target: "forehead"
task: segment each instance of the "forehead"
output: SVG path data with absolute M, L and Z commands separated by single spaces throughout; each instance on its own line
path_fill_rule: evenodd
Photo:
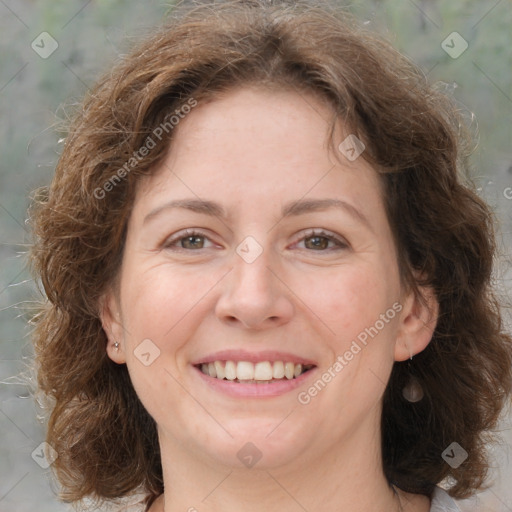
M 252 87 L 242 87 L 225 92 L 216 98 L 200 103 L 179 125 L 171 150 L 176 156 L 183 151 L 193 152 L 195 148 L 201 147 L 209 152 L 232 162 L 235 159 L 245 159 L 245 166 L 250 166 L 251 162 L 270 157 L 280 157 L 287 156 L 293 162 L 306 158 L 318 159 L 318 151 L 323 149 L 331 112 L 330 106 L 311 94 L 286 90 L 277 91 Z
M 265 196 L 269 205 L 273 199 L 297 199 L 311 194 L 318 196 L 342 194 L 351 196 L 355 201 L 380 200 L 380 181 L 375 170 L 361 157 L 352 162 L 343 153 L 333 154 L 328 147 L 328 129 L 333 113 L 329 105 L 312 94 L 289 91 L 270 91 L 262 88 L 246 87 L 230 91 L 212 100 L 199 103 L 176 127 L 168 154 L 163 162 L 140 185 L 137 202 L 183 195 L 202 197 L 207 196 L 219 201 L 249 201 Z M 350 134 L 340 121 L 335 132 L 335 146 Z

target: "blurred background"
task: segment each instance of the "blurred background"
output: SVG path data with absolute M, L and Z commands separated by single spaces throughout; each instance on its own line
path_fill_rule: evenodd
M 172 3 L 150 0 L 142 2 L 114 0 L 0 0 L 0 386 L 0 512 L 56 512 L 71 509 L 59 503 L 40 446 L 44 438 L 44 428 L 38 420 L 39 411 L 19 375 L 27 369 L 32 354 L 28 310 L 40 297 L 26 268 L 26 252 L 30 237 L 25 221 L 31 192 L 38 187 L 49 183 L 60 151 L 58 121 L 66 118 L 66 108 L 77 103 L 100 75 L 106 71 L 173 8 Z M 512 285 L 512 5 L 511 0 L 359 0 L 350 3 L 339 1 L 369 26 L 382 33 L 399 49 L 422 67 L 429 78 L 454 97 L 469 119 L 474 116 L 473 126 L 480 140 L 472 158 L 472 176 L 480 193 L 490 204 L 496 213 L 500 231 L 499 238 L 501 253 L 496 272 L 496 281 L 503 296 L 509 298 Z M 490 448 L 494 468 L 486 491 L 460 504 L 462 510 L 468 512 L 512 512 L 512 417 L 508 415 L 501 424 L 502 443 Z

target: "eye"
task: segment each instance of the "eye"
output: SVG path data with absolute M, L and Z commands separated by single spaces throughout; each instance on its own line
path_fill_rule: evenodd
M 178 233 L 169 238 L 164 242 L 163 247 L 167 249 L 188 250 L 195 250 L 204 249 L 212 246 L 213 244 L 205 234 L 199 231 L 193 230 L 186 230 Z
M 297 243 L 304 243 L 304 247 L 309 250 L 320 252 L 327 252 L 333 250 L 347 249 L 349 247 L 348 243 L 341 238 L 331 233 L 321 230 L 313 230 L 308 231 Z

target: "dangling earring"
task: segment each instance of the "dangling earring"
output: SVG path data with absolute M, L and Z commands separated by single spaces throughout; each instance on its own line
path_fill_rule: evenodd
M 119 342 L 116 341 L 114 344 L 114 347 L 117 352 L 119 349 Z
M 411 403 L 415 403 L 421 401 L 424 396 L 424 392 L 422 387 L 416 377 L 412 375 L 410 362 L 408 362 L 408 368 L 410 377 L 408 383 L 404 387 L 402 391 L 403 396 L 407 401 Z M 412 354 L 410 359 L 412 362 Z

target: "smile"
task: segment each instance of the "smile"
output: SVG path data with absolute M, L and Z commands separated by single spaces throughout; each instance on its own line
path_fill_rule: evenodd
M 202 363 L 193 365 L 196 374 L 211 390 L 231 397 L 244 399 L 251 398 L 271 398 L 286 394 L 293 391 L 313 378 L 317 368 L 316 365 L 302 364 L 280 361 L 260 361 L 256 363 L 251 363 L 246 361 L 216 360 L 208 363 Z
M 217 360 L 212 362 L 195 365 L 203 374 L 216 379 L 248 384 L 267 384 L 281 380 L 294 380 L 314 367 L 314 365 L 304 365 L 300 363 L 296 364 L 292 362 L 278 361 L 262 361 L 255 363 L 247 361 L 234 361 L 230 360 L 224 361 Z

